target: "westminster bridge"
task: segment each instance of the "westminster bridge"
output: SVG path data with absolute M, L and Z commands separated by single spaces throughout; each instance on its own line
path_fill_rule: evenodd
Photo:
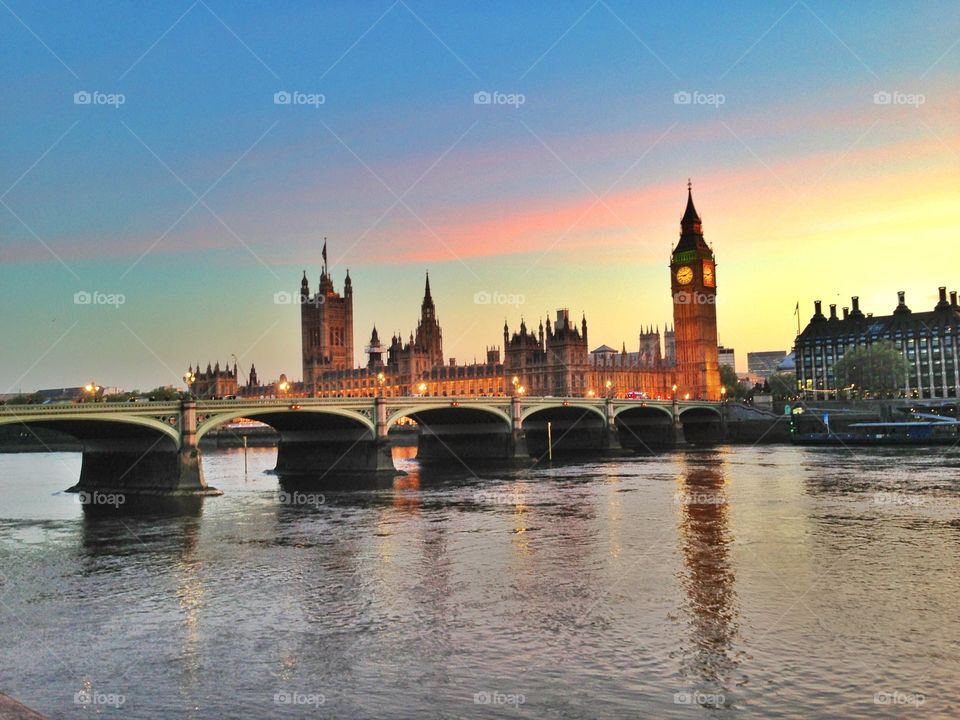
M 549 454 L 650 452 L 652 448 L 715 443 L 723 437 L 723 405 L 708 401 L 516 396 L 498 397 L 411 397 L 376 398 L 191 400 L 141 403 L 95 403 L 0 406 L 0 424 L 55 430 L 76 438 L 83 446 L 80 480 L 73 489 L 152 494 L 219 494 L 205 484 L 199 441 L 208 433 L 241 418 L 257 420 L 274 428 L 280 435 L 276 471 L 281 479 L 351 473 L 395 473 L 388 435 L 389 428 L 405 417 L 418 424 L 418 460 L 461 463 L 486 461 L 531 462 Z

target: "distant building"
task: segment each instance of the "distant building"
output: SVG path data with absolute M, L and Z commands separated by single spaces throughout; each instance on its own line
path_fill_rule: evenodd
M 748 372 L 766 378 L 777 372 L 777 367 L 783 360 L 787 353 L 787 351 L 776 351 L 747 352 Z
M 795 360 L 795 353 L 792 351 L 784 357 L 778 365 L 776 369 L 777 373 L 792 373 L 796 371 Z
M 200 372 L 199 362 L 196 371 L 190 365 L 189 372 L 194 378 L 191 388 L 193 396 L 199 399 L 221 399 L 236 396 L 239 388 L 236 362 L 232 369 L 228 366 L 221 368 L 218 361 L 212 367 L 209 362 L 205 371 Z
M 736 371 L 735 349 L 722 346 L 718 346 L 718 361 L 720 366 L 727 365 Z
M 830 305 L 830 318 L 823 316 L 821 300 L 815 301 L 815 312 L 806 327 L 797 338 L 794 352 L 798 385 L 800 391 L 822 391 L 828 394 L 837 388 L 833 368 L 849 349 L 871 345 L 882 340 L 891 340 L 909 362 L 900 391 L 902 397 L 935 398 L 959 397 L 960 391 L 960 347 L 957 342 L 960 331 L 960 311 L 955 290 L 948 298 L 946 288 L 940 286 L 938 302 L 932 311 L 914 312 L 906 305 L 904 292 L 898 292 L 898 303 L 891 315 L 875 317 L 860 310 L 858 297 L 851 298 L 852 310 L 844 307 L 842 319 L 837 316 L 836 305 Z

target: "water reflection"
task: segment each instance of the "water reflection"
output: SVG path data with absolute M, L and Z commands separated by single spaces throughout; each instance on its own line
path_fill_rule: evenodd
M 702 700 L 703 704 L 728 704 L 717 695 L 727 695 L 732 675 L 739 663 L 733 647 L 738 633 L 738 598 L 734 587 L 735 575 L 729 551 L 733 540 L 729 525 L 729 510 L 726 486 L 726 462 L 721 453 L 691 454 L 681 456 L 678 494 L 680 543 L 686 571 L 681 578 L 685 593 L 684 607 L 689 619 L 689 643 L 682 646 L 681 671 L 691 684 L 692 689 L 713 697 Z

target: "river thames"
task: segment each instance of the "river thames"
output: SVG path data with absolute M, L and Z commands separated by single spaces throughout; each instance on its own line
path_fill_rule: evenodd
M 427 471 L 399 448 L 397 464 L 409 473 L 383 488 L 282 492 L 272 474 L 275 450 L 251 450 L 246 474 L 242 451 L 205 452 L 206 480 L 226 493 L 188 512 L 170 515 L 90 514 L 65 490 L 79 474 L 78 454 L 0 455 L 0 582 L 0 621 L 4 652 L 0 689 L 52 718 L 108 717 L 127 718 L 502 718 L 957 717 L 960 650 L 957 599 L 960 595 L 960 450 L 897 450 L 733 446 L 624 459 L 491 472 Z

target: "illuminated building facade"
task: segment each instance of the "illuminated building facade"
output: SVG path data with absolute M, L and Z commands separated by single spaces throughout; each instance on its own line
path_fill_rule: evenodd
M 311 296 L 305 275 L 301 289 L 304 395 L 322 397 L 351 397 L 423 395 L 437 396 L 527 394 L 541 396 L 632 396 L 668 399 L 675 390 L 680 398 L 720 400 L 720 382 L 717 350 L 715 261 L 712 250 L 706 245 L 688 185 L 688 199 L 679 241 L 670 259 L 674 320 L 670 330 L 648 327 L 639 335 L 638 350 L 628 353 L 624 342 L 621 352 L 608 348 L 588 351 L 588 326 L 584 315 L 578 324 L 565 309 L 559 309 L 553 322 L 549 317 L 533 332 L 522 319 L 515 333 L 504 322 L 502 356 L 500 347 L 487 348 L 485 361 L 459 365 L 452 359 L 444 363 L 441 329 L 427 275 L 419 322 L 405 343 L 398 332 L 385 344 L 375 326 L 365 350 L 367 361 L 364 367 L 352 367 L 352 286 L 348 273 L 342 296 L 335 294 L 325 261 L 318 295 Z

